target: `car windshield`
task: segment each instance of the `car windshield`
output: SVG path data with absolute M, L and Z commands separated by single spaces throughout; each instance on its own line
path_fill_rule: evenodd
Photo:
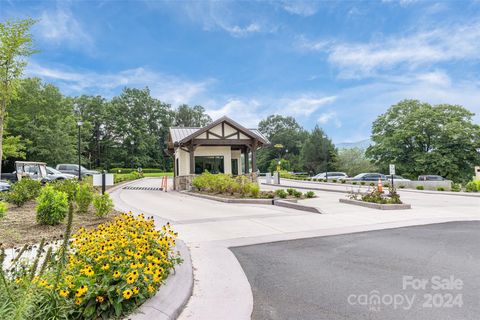
M 361 178 L 365 175 L 365 174 L 366 173 L 363 173 L 359 174 L 353 177 L 354 178 L 358 178 L 356 179 Z
M 61 172 L 51 167 L 47 167 L 46 170 L 47 168 L 47 173 L 50 174 L 62 174 Z

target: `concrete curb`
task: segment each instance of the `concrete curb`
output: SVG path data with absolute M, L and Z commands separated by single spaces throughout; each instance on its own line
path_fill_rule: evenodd
M 180 193 L 196 197 L 226 203 L 230 203 L 251 204 L 257 204 L 272 205 L 274 200 L 275 199 L 242 199 L 226 198 L 209 195 L 202 194 L 190 192 L 188 191 L 180 191 Z
M 327 192 L 345 193 L 349 193 L 349 191 L 345 190 L 336 190 L 325 188 L 312 187 L 300 186 L 286 185 L 282 184 L 278 185 L 279 184 L 274 184 L 260 183 L 263 185 L 281 188 L 290 188 L 306 190 L 326 191 Z
M 165 284 L 161 286 L 156 295 L 149 299 L 136 310 L 134 314 L 127 316 L 126 319 L 137 320 L 149 320 L 153 319 L 164 320 L 172 320 L 177 318 L 183 310 L 191 296 L 193 291 L 193 270 L 191 258 L 189 250 L 185 243 L 177 238 L 176 243 L 176 248 L 179 252 L 184 262 L 175 268 L 175 272 L 168 277 Z
M 312 213 L 323 214 L 324 212 L 315 207 L 308 206 L 289 201 L 283 200 L 274 200 L 274 205 L 288 208 L 298 210 L 310 212 Z
M 225 198 L 202 194 L 189 192 L 190 191 L 181 191 L 181 193 L 187 195 L 220 202 L 226 203 L 249 204 L 272 205 L 303 211 L 320 214 L 324 213 L 315 207 L 308 206 L 296 203 L 296 200 L 290 200 L 268 199 L 235 199 Z
M 350 204 L 365 207 L 382 210 L 400 210 L 411 209 L 411 205 L 409 204 L 382 204 L 367 202 L 357 200 L 349 199 L 339 199 L 339 202 L 342 203 Z

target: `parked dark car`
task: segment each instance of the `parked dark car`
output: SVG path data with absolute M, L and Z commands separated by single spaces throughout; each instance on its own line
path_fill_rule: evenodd
M 55 169 L 63 173 L 78 176 L 79 170 L 79 166 L 76 164 L 58 164 Z M 87 176 L 91 176 L 95 174 L 99 174 L 99 172 L 94 170 L 88 170 L 82 166 L 80 167 L 81 171 L 81 176 L 83 177 Z
M 380 178 L 382 181 L 386 181 L 387 179 L 385 175 L 380 173 L 361 173 L 352 178 L 348 178 L 345 180 L 354 181 L 368 181 L 377 182 Z
M 438 175 L 422 175 L 418 177 L 418 181 L 442 181 L 447 180 L 442 177 Z

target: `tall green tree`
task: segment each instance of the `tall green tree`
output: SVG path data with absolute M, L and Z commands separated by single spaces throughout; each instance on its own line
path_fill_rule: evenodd
M 302 171 L 303 169 L 300 158 L 300 153 L 304 141 L 309 134 L 298 124 L 294 117 L 277 115 L 272 115 L 259 122 L 258 129 L 270 140 L 271 145 L 265 148 L 260 149 L 257 155 L 257 165 L 261 172 L 267 171 L 270 166 L 272 160 L 280 158 L 288 160 L 290 164 L 290 169 L 294 171 Z M 278 144 L 282 145 L 282 148 L 274 148 Z
M 15 96 L 11 103 L 10 110 L 7 117 L 8 129 L 9 133 L 13 136 L 21 136 L 26 146 L 26 156 L 28 160 L 37 161 L 44 161 L 51 165 L 57 164 L 60 162 L 76 162 L 76 139 L 77 135 L 76 130 L 76 121 L 72 99 L 62 95 L 58 88 L 50 84 L 44 84 L 39 78 L 28 78 L 22 80 Z
M 389 163 L 395 164 L 399 173 L 415 179 L 420 174 L 438 174 L 455 181 L 462 181 L 469 180 L 474 173 L 474 166 L 480 162 L 480 156 L 477 150 L 480 146 L 480 126 L 473 123 L 472 118 L 474 114 L 461 106 L 457 105 L 442 104 L 433 106 L 429 104 L 415 100 L 404 100 L 389 108 L 386 113 L 381 115 L 374 121 L 372 129 L 372 139 L 374 144 L 367 149 L 367 156 L 372 158 L 379 167 L 386 173 Z
M 207 125 L 212 122 L 211 117 L 205 113 L 205 109 L 202 106 L 198 105 L 191 107 L 185 104 L 181 104 L 174 112 L 174 125 L 182 127 L 203 127 Z
M 74 99 L 74 104 L 76 113 L 83 120 L 83 125 L 81 129 L 83 146 L 83 157 L 88 165 L 88 167 L 98 168 L 101 167 L 106 160 L 105 155 L 105 151 L 108 146 L 113 144 L 113 142 L 107 134 L 105 126 L 109 114 L 107 113 L 108 103 L 105 98 L 98 96 L 89 96 L 83 95 Z
M 360 148 L 353 148 L 349 149 L 345 149 L 339 150 L 337 160 L 337 170 L 346 173 L 352 177 L 360 173 L 367 172 L 376 172 L 377 168 L 372 162 L 372 161 L 365 156 L 365 150 Z
M 31 55 L 36 51 L 33 48 L 33 42 L 30 30 L 35 21 L 31 19 L 8 21 L 4 23 L 0 23 L 0 158 L 3 159 L 3 145 L 4 123 L 6 114 L 12 99 L 15 96 L 19 81 L 23 73 L 25 67 L 27 63 L 25 58 Z M 0 161 L 0 175 L 2 167 L 2 161 Z
M 317 174 L 317 173 L 334 170 L 336 165 L 337 155 L 337 150 L 332 142 L 320 127 L 317 124 L 309 135 L 304 144 L 301 151 L 301 158 L 305 169 L 309 172 Z
M 148 88 L 140 89 L 125 88 L 120 96 L 115 96 L 108 105 L 107 111 L 108 115 L 106 119 L 105 129 L 109 139 L 115 143 L 108 146 L 108 157 L 111 161 L 110 165 L 122 165 L 128 167 L 134 167 L 138 166 L 147 167 L 162 167 L 166 165 L 167 158 L 164 151 L 168 130 L 173 121 L 173 114 L 170 105 L 164 103 L 152 97 Z

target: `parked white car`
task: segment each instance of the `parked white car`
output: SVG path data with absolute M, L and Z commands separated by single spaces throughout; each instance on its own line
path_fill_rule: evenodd
M 346 173 L 342 172 L 328 172 L 328 174 L 325 172 L 318 174 L 311 178 L 318 179 L 326 179 L 327 177 L 328 176 L 328 179 L 343 179 L 348 178 L 348 175 Z

